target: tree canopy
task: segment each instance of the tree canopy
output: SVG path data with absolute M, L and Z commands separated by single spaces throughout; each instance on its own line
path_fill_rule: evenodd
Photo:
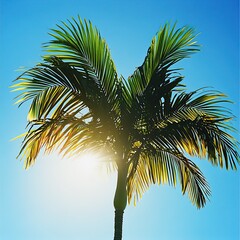
M 87 150 L 105 149 L 106 156 L 110 157 L 116 169 L 126 166 L 127 172 L 126 188 L 129 204 L 133 198 L 138 200 L 151 184 L 167 184 L 175 186 L 179 181 L 183 195 L 187 192 L 190 199 L 198 208 L 203 207 L 210 194 L 210 188 L 198 166 L 189 158 L 194 157 L 205 158 L 215 166 L 228 169 L 236 169 L 239 162 L 238 141 L 229 133 L 235 129 L 228 123 L 233 117 L 230 111 L 224 107 L 224 103 L 229 101 L 225 95 L 217 91 L 204 88 L 191 92 L 187 92 L 180 69 L 174 68 L 174 64 L 198 51 L 199 47 L 195 40 L 196 36 L 193 29 L 187 26 L 177 29 L 175 25 L 166 24 L 161 28 L 152 41 L 142 65 L 136 68 L 133 74 L 126 79 L 117 73 L 116 68 L 110 54 L 109 48 L 97 29 L 88 21 L 82 21 L 79 17 L 58 25 L 56 29 L 52 29 L 50 34 L 52 39 L 44 45 L 46 53 L 41 62 L 18 77 L 13 87 L 15 91 L 21 91 L 16 102 L 20 104 L 30 101 L 30 107 L 28 115 L 28 130 L 25 134 L 19 156 L 24 159 L 26 168 L 34 163 L 41 149 L 45 149 L 47 153 L 56 150 L 67 156 L 71 156 Z

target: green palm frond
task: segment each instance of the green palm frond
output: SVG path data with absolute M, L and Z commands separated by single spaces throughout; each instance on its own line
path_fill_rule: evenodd
M 98 112 L 98 117 L 103 117 L 113 113 L 117 109 L 114 109 L 116 100 L 117 78 L 115 67 L 111 58 L 109 50 L 105 42 L 101 37 L 97 29 L 93 27 L 91 23 L 86 21 L 83 23 L 79 17 L 78 22 L 73 18 L 73 23 L 69 22 L 69 25 L 63 22 L 63 26 L 58 26 L 59 29 L 52 30 L 52 35 L 54 39 L 44 46 L 51 53 L 44 57 L 44 63 L 39 64 L 34 68 L 27 71 L 17 79 L 18 83 L 13 86 L 16 90 L 21 90 L 22 92 L 18 97 L 18 103 L 22 103 L 31 99 L 38 104 L 42 104 L 46 105 L 48 103 L 42 101 L 38 102 L 45 96 L 50 96 L 50 92 L 54 92 L 55 95 L 64 95 L 57 86 L 66 87 L 65 93 L 71 95 L 71 93 L 79 95 L 79 101 L 82 101 L 88 108 Z M 32 107 L 30 115 L 37 114 L 37 109 Z M 40 109 L 48 109 L 48 112 L 51 112 L 50 106 L 45 106 Z M 48 114 L 42 112 L 35 117 Z M 63 99 L 58 96 L 58 103 Z M 57 103 L 51 103 L 53 108 Z M 37 106 L 33 102 L 33 106 Z
M 239 155 L 237 149 L 238 144 L 234 138 L 217 127 L 214 121 L 203 118 L 198 118 L 194 121 L 188 120 L 184 120 L 180 122 L 176 123 L 169 123 L 163 128 L 154 130 L 149 137 L 155 146 L 160 147 L 167 145 L 174 147 L 178 147 L 182 151 L 186 152 L 192 156 L 198 156 L 196 157 L 206 158 L 215 165 L 220 165 L 220 167 L 224 167 L 229 168 L 229 164 L 232 169 L 236 169 L 236 165 L 235 161 L 239 162 Z
M 128 186 L 128 201 L 130 202 L 133 197 L 135 203 L 149 187 L 151 183 L 152 184 L 168 184 L 176 186 L 178 180 L 181 185 L 183 195 L 186 191 L 189 197 L 193 204 L 199 208 L 205 206 L 206 200 L 210 195 L 210 191 L 209 186 L 206 180 L 197 166 L 190 160 L 185 157 L 179 152 L 175 152 L 171 150 L 164 150 L 162 151 L 158 151 L 153 154 L 150 152 L 143 152 L 139 155 L 139 159 L 137 158 L 133 159 L 137 162 L 137 167 L 134 174 L 129 177 Z M 130 163 L 134 165 L 134 161 Z
M 68 20 L 68 23 L 62 22 L 62 26 L 57 24 L 58 29 L 52 29 L 52 32 L 49 34 L 54 38 L 50 42 L 45 45 L 45 49 L 50 53 L 44 57 L 47 59 L 52 56 L 55 56 L 67 63 L 79 71 L 83 71 L 87 73 L 87 78 L 93 78 L 104 93 L 108 101 L 112 101 L 115 97 L 116 91 L 117 75 L 115 66 L 111 58 L 110 52 L 108 47 L 105 41 L 101 36 L 99 32 L 96 28 L 92 26 L 92 23 L 85 20 L 83 23 L 79 16 L 76 21 L 73 17 L 72 22 Z
M 226 100 L 223 99 L 224 95 L 215 92 L 205 93 L 195 96 L 197 92 L 194 92 L 189 94 L 182 93 L 174 97 L 167 115 L 155 123 L 155 127 L 149 133 L 148 138 L 154 140 L 156 145 L 162 146 L 163 142 L 168 145 L 172 145 L 172 147 L 178 146 L 181 150 L 186 152 L 190 155 L 207 158 L 215 165 L 225 166 L 228 170 L 230 164 L 231 169 L 236 169 L 235 159 L 238 163 L 240 160 L 238 152 L 238 143 L 236 140 L 223 130 L 235 130 L 228 125 L 228 121 L 233 117 L 226 108 L 220 105 Z
M 176 94 L 174 96 L 171 101 L 171 106 L 169 106 L 169 113 L 176 112 L 180 110 L 178 109 L 190 108 L 194 111 L 198 112 L 199 116 L 205 115 L 212 116 L 212 117 L 221 119 L 222 118 L 226 119 L 229 118 L 233 118 L 233 117 L 230 111 L 225 107 L 224 103 L 231 103 L 226 97 L 226 95 L 220 92 L 207 89 L 208 88 L 204 88 L 188 93 L 187 93 L 183 91 Z
M 198 207 L 203 207 L 209 194 L 208 184 L 197 166 L 183 155 L 184 152 L 196 157 L 206 158 L 214 165 L 227 168 L 236 169 L 236 164 L 240 162 L 240 157 L 238 151 L 238 142 L 229 134 L 223 130 L 235 130 L 227 124 L 233 117 L 229 110 L 223 107 L 223 103 L 228 102 L 224 94 L 218 92 L 205 90 L 205 91 L 198 90 L 187 94 L 183 91 L 178 91 L 170 96 L 168 105 L 161 101 L 156 104 L 152 102 L 148 105 L 142 105 L 140 114 L 141 118 L 135 124 L 135 129 L 132 133 L 134 143 L 129 158 L 129 183 L 128 187 L 129 201 L 133 198 L 135 203 L 151 184 L 157 183 L 159 184 L 168 183 L 175 186 L 178 179 L 182 186 L 183 194 L 187 190 L 190 200 Z M 181 177 L 185 175 L 186 173 L 188 177 L 188 188 Z
M 148 50 L 147 55 L 142 65 L 136 69 L 132 76 L 128 78 L 126 85 L 129 97 L 127 98 L 131 99 L 131 107 L 130 111 L 132 116 L 133 122 L 128 124 L 135 125 L 135 122 L 140 120 L 142 114 L 145 109 L 148 111 L 156 112 L 156 107 L 160 105 L 164 105 L 166 106 L 170 104 L 170 99 L 173 91 L 177 91 L 179 86 L 180 87 L 184 86 L 180 82 L 184 79 L 178 72 L 179 69 L 171 69 L 172 65 L 184 58 L 188 58 L 192 54 L 199 50 L 194 39 L 195 37 L 193 28 L 187 27 L 175 30 L 175 25 L 171 28 L 170 24 L 166 24 L 157 34 L 153 39 L 151 44 Z M 148 116 L 149 120 L 152 116 Z M 163 109 L 167 111 L 167 108 Z
M 45 109 L 49 112 L 58 104 L 62 102 L 63 98 L 68 99 L 70 95 L 77 95 L 79 99 L 79 102 L 83 102 L 89 108 L 96 108 L 96 105 L 100 105 L 99 96 L 103 96 L 102 92 L 98 90 L 98 86 L 93 79 L 87 77 L 86 73 L 78 71 L 72 67 L 68 63 L 64 63 L 60 60 L 55 57 L 54 58 L 48 59 L 49 63 L 39 64 L 35 67 L 27 71 L 17 79 L 18 83 L 14 84 L 15 91 L 17 90 L 23 91 L 18 97 L 17 103 L 22 103 L 29 100 L 33 99 L 32 109 L 37 115 L 37 109 L 33 109 L 33 106 L 38 106 L 39 110 L 41 105 L 45 105 L 45 107 L 41 107 L 41 110 Z M 48 114 L 46 111 L 38 113 L 39 116 Z M 53 94 L 57 98 L 53 99 Z M 97 92 L 99 92 L 99 95 L 94 94 Z M 100 100 L 104 102 L 104 98 Z M 47 106 L 48 102 L 51 105 Z M 38 104 L 34 104 L 35 101 Z
M 76 78 L 76 74 L 73 69 L 73 71 L 64 72 L 61 67 L 55 67 L 51 65 L 44 64 L 40 64 L 32 69 L 26 72 L 16 80 L 19 82 L 12 86 L 17 90 L 22 91 L 18 98 L 17 103 L 21 104 L 27 101 L 32 99 L 32 102 L 29 113 L 29 122 L 33 119 L 37 119 L 46 118 L 57 106 L 64 105 L 69 105 L 73 97 L 78 104 L 82 102 L 88 104 L 87 100 L 85 96 L 85 90 L 81 82 L 82 78 L 84 81 L 83 75 L 78 74 Z M 71 107 L 77 108 L 76 105 Z
M 196 45 L 194 31 L 191 27 L 184 27 L 180 29 L 175 30 L 175 26 L 172 27 L 167 23 L 157 34 L 153 39 L 151 44 L 148 50 L 147 55 L 142 66 L 138 67 L 134 73 L 128 79 L 128 83 L 129 91 L 135 96 L 141 95 L 146 93 L 146 90 L 152 89 L 156 87 L 159 87 L 165 83 L 167 79 L 168 74 L 171 73 L 170 67 L 177 62 L 184 58 L 188 58 L 194 52 L 198 51 L 198 46 Z

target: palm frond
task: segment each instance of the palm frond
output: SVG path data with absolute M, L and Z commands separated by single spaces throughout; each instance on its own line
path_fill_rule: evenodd
M 184 195 L 187 191 L 190 201 L 199 208 L 205 206 L 206 200 L 210 195 L 210 191 L 208 183 L 199 169 L 193 162 L 185 157 L 179 152 L 175 152 L 171 150 L 164 149 L 164 150 L 155 152 L 153 155 L 150 151 L 145 152 L 143 151 L 137 158 L 133 158 L 131 164 L 134 164 L 134 161 L 137 161 L 137 167 L 134 174 L 129 176 L 128 185 L 128 198 L 129 204 L 133 197 L 135 204 L 137 200 L 139 200 L 144 192 L 149 188 L 151 184 L 168 184 L 176 186 L 177 182 L 181 183 L 182 192 Z
M 182 106 L 180 101 L 175 101 L 178 105 L 177 108 L 174 102 L 172 113 L 166 116 L 155 124 L 156 128 L 148 135 L 148 138 L 153 140 L 154 145 L 162 147 L 164 145 L 171 145 L 173 149 L 177 146 L 182 151 L 184 151 L 193 156 L 197 156 L 202 158 L 206 158 L 212 163 L 221 167 L 236 169 L 236 163 L 240 161 L 238 150 L 239 143 L 228 133 L 223 130 L 233 130 L 233 128 L 228 125 L 228 121 L 232 116 L 227 115 L 222 108 L 218 109 L 216 103 L 221 103 L 218 95 L 209 95 L 205 94 L 205 96 L 201 96 L 192 101 L 186 102 Z M 184 99 L 187 100 L 189 95 Z
M 45 153 L 49 153 L 55 150 L 67 157 L 78 155 L 87 149 L 90 150 L 92 149 L 97 150 L 105 148 L 111 149 L 112 147 L 110 130 L 104 128 L 99 122 L 93 121 L 90 113 L 86 113 L 80 117 L 73 114 L 67 114 L 64 116 L 61 115 L 54 119 L 48 119 L 37 121 L 31 121 L 31 127 L 25 135 L 19 155 L 21 159 L 25 159 L 25 167 L 27 168 L 32 165 L 35 161 L 41 149 L 44 149 Z
M 111 58 L 109 49 L 105 41 L 101 36 L 98 30 L 93 26 L 91 22 L 82 21 L 79 16 L 77 20 L 73 18 L 72 21 L 68 21 L 68 23 L 62 22 L 62 25 L 57 25 L 59 29 L 52 29 L 52 32 L 49 34 L 54 38 L 49 43 L 45 44 L 45 49 L 50 53 L 44 57 L 47 59 L 52 56 L 55 56 L 77 69 L 79 71 L 83 71 L 87 73 L 88 77 L 94 78 L 94 79 L 103 92 L 108 101 L 112 101 L 115 97 L 116 92 L 117 76 L 116 69 L 113 62 Z
M 175 30 L 176 26 L 175 24 L 172 28 L 169 24 L 166 24 L 157 34 L 153 39 L 151 44 L 148 50 L 147 55 L 142 65 L 136 69 L 132 76 L 128 77 L 128 85 L 129 89 L 132 93 L 134 97 L 135 96 L 146 94 L 148 89 L 158 88 L 166 82 L 168 73 L 171 73 L 170 67 L 177 62 L 184 58 L 188 58 L 191 54 L 199 50 L 197 46 L 195 40 L 194 42 L 195 37 L 193 29 L 189 27 L 185 27 Z

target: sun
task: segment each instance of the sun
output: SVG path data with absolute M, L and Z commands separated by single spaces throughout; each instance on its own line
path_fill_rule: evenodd
M 88 172 L 88 174 L 95 172 L 102 173 L 106 174 L 107 173 L 105 172 L 110 173 L 117 169 L 116 168 L 116 167 L 113 160 L 114 158 L 113 154 L 111 154 L 111 152 L 100 150 L 97 151 L 85 150 L 76 157 L 78 158 L 74 158 L 77 163 L 76 164 L 83 170 L 83 174 Z
M 88 152 L 80 154 L 79 158 L 78 160 L 80 165 L 87 171 L 92 171 L 97 169 L 95 168 L 98 168 L 100 164 L 100 155 L 96 153 L 92 152 Z
M 33 197 L 31 203 L 34 209 L 41 205 L 49 213 L 53 216 L 60 216 L 57 214 L 66 213 L 73 214 L 77 211 L 82 212 L 86 211 L 88 205 L 91 210 L 96 206 L 95 201 L 97 197 L 98 204 L 103 204 L 107 199 L 111 199 L 112 195 L 115 190 L 116 178 L 116 172 L 107 172 L 106 169 L 105 161 L 106 154 L 97 152 L 94 152 L 86 150 L 84 153 L 74 156 L 69 157 L 69 158 L 61 156 L 56 152 L 41 157 L 37 163 L 38 166 L 29 171 L 27 176 L 29 180 L 27 184 L 31 182 L 34 182 L 37 191 L 33 193 L 29 186 L 27 185 L 27 189 L 29 189 L 29 195 Z M 96 213 L 99 210 L 95 209 Z

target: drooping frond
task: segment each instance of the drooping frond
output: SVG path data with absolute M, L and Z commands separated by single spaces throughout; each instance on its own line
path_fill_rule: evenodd
M 104 128 L 101 123 L 91 120 L 91 114 L 87 113 L 79 117 L 72 115 L 59 116 L 58 118 L 52 119 L 47 119 L 39 121 L 32 121 L 31 127 L 25 135 L 22 146 L 19 156 L 23 159 L 25 159 L 25 167 L 27 168 L 32 165 L 35 161 L 41 149 L 44 149 L 47 154 L 55 150 L 56 150 L 64 156 L 72 156 L 77 155 L 86 150 L 97 150 L 105 148 L 109 151 L 112 150 L 112 145 L 110 135 Z
M 134 198 L 135 203 L 148 188 L 152 184 L 156 183 L 161 184 L 168 183 L 175 187 L 177 180 L 181 183 L 183 194 L 186 190 L 190 199 L 198 208 L 204 206 L 206 199 L 210 193 L 207 182 L 202 174 L 195 164 L 184 156 L 185 153 L 202 158 L 207 158 L 214 165 L 227 168 L 236 169 L 240 159 L 238 151 L 238 143 L 230 134 L 224 131 L 235 130 L 228 123 L 233 116 L 223 105 L 227 101 L 225 95 L 214 91 L 206 91 L 206 88 L 204 92 L 196 91 L 189 93 L 182 91 L 178 91 L 170 97 L 168 106 L 160 101 L 156 104 L 142 105 L 142 110 L 139 114 L 140 118 L 135 123 L 132 135 L 133 142 L 130 154 L 128 156 L 130 166 L 128 187 L 129 201 Z M 182 180 L 187 176 L 188 185 Z
M 66 103 L 71 95 L 78 96 L 78 101 L 84 103 L 88 108 L 96 110 L 97 109 L 110 112 L 113 107 L 107 101 L 104 94 L 99 87 L 93 78 L 89 77 L 87 72 L 77 70 L 68 64 L 63 62 L 55 57 L 47 59 L 49 63 L 42 63 L 27 71 L 17 79 L 18 83 L 14 84 L 15 91 L 19 90 L 23 92 L 18 96 L 19 100 L 16 103 L 21 103 L 33 99 L 29 114 L 34 118 L 45 116 L 53 110 L 56 106 L 62 102 Z M 102 108 L 104 104 L 105 108 Z
M 166 142 L 173 147 L 177 147 L 191 155 L 203 158 L 206 158 L 215 165 L 219 165 L 221 167 L 236 169 L 236 162 L 240 161 L 238 150 L 238 142 L 228 133 L 223 130 L 234 130 L 228 125 L 228 121 L 233 117 L 221 104 L 225 101 L 224 95 L 214 92 L 206 92 L 202 94 L 198 94 L 196 92 L 188 94 L 182 93 L 175 98 L 170 107 L 167 115 L 156 123 L 155 128 L 149 133 L 148 137 L 154 141 L 155 141 L 155 145 L 162 145 L 161 142 Z
M 136 160 L 138 162 L 134 174 L 129 176 L 128 185 L 128 201 L 130 202 L 133 197 L 135 203 L 149 187 L 152 184 L 169 184 L 175 186 L 178 181 L 181 185 L 183 195 L 187 192 L 191 202 L 199 208 L 205 206 L 206 200 L 210 194 L 210 190 L 208 184 L 206 180 L 197 166 L 190 160 L 185 157 L 179 152 L 175 152 L 170 149 L 169 151 L 166 149 L 161 151 L 158 151 L 153 154 L 149 151 L 143 152 L 136 158 L 131 163 L 130 170 Z

